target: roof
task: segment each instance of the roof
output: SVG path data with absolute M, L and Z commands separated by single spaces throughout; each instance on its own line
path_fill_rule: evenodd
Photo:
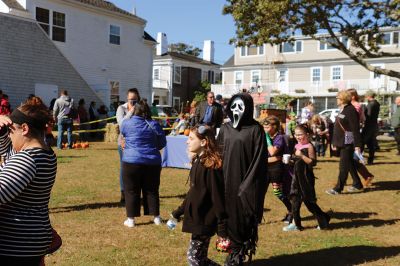
M 72 1 L 78 2 L 89 5 L 99 8 L 116 13 L 117 13 L 129 16 L 133 18 L 144 20 L 129 12 L 118 7 L 112 3 L 107 1 L 101 0 L 74 0 Z
M 144 34 L 143 38 L 146 40 L 154 42 L 157 42 L 152 36 L 145 31 L 144 30 Z
M 4 4 L 8 6 L 9 8 L 13 9 L 22 10 L 26 10 L 23 8 L 24 7 L 20 5 L 18 1 L 14 0 L 0 0 L 4 2 Z
M 161 55 L 156 55 L 154 56 L 154 60 L 161 59 L 175 59 L 182 60 L 195 63 L 206 65 L 212 65 L 219 66 L 219 64 L 212 62 L 204 60 L 195 56 L 181 53 L 175 52 L 167 52 L 166 54 L 159 56 Z
M 234 55 L 233 55 L 224 63 L 223 67 L 228 67 L 235 66 L 234 61 Z

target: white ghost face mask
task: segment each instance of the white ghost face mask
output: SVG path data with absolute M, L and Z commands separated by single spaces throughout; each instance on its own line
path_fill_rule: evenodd
M 242 99 L 240 98 L 236 98 L 232 103 L 230 107 L 231 112 L 232 110 L 233 118 L 233 127 L 236 128 L 239 124 L 239 123 L 243 116 L 245 109 L 245 105 Z

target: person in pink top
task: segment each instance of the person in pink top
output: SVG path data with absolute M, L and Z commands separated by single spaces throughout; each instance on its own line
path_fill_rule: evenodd
M 294 174 L 291 185 L 290 193 L 290 197 L 292 208 L 293 222 L 283 228 L 283 231 L 295 231 L 302 230 L 300 212 L 300 208 L 303 201 L 310 213 L 314 214 L 318 222 L 318 230 L 328 229 L 330 219 L 329 215 L 321 210 L 317 203 L 317 199 L 314 186 L 315 184 L 315 178 L 313 168 L 316 164 L 316 154 L 314 146 L 309 141 L 308 129 L 303 125 L 298 125 L 295 129 L 295 137 L 298 143 L 295 146 L 295 151 L 292 157 L 291 163 L 293 166 Z
M 365 121 L 364 109 L 362 104 L 359 103 L 359 97 L 357 92 L 355 88 L 351 88 L 346 90 L 351 93 L 351 103 L 355 108 L 359 115 L 360 127 L 361 128 Z M 363 177 L 362 182 L 364 187 L 366 187 L 370 186 L 373 179 L 374 179 L 374 175 L 368 171 L 367 167 L 362 163 L 359 160 L 355 159 L 356 163 L 356 168 L 359 174 Z

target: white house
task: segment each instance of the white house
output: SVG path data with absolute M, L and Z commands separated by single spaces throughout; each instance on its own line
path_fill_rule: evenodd
M 184 103 L 192 101 L 194 96 L 194 92 L 202 81 L 207 81 L 212 84 L 220 82 L 221 78 L 220 64 L 214 63 L 214 43 L 210 40 L 204 41 L 203 54 L 202 58 L 182 53 L 168 51 L 167 34 L 159 32 L 157 36 L 157 48 L 153 63 L 153 101 L 157 104 L 167 104 L 176 107 L 178 111 Z
M 146 21 L 134 14 L 121 9 L 109 2 L 101 0 L 0 0 L 0 12 L 18 15 L 27 16 L 37 21 L 57 47 L 87 83 L 98 95 L 107 106 L 112 102 L 126 99 L 126 91 L 130 88 L 136 87 L 140 92 L 142 96 L 151 99 L 152 83 L 152 68 L 153 56 L 152 51 L 156 41 L 144 31 Z
M 400 80 L 387 76 L 376 74 L 367 70 L 340 51 L 332 47 L 326 42 L 314 40 L 306 36 L 296 36 L 295 42 L 270 46 L 266 44 L 260 46 L 236 47 L 233 55 L 221 68 L 223 75 L 222 85 L 212 85 L 212 91 L 228 98 L 241 90 L 245 89 L 251 93 L 256 103 L 261 104 L 268 102 L 270 98 L 280 94 L 287 94 L 299 98 L 297 107 L 301 106 L 302 101 L 307 101 L 312 97 L 317 110 L 337 107 L 335 96 L 338 90 L 355 87 L 362 96 L 367 90 L 373 90 L 378 93 L 395 94 L 400 93 Z M 384 51 L 398 53 L 400 49 L 400 28 L 383 28 L 384 37 L 381 46 Z M 400 62 L 397 56 L 367 59 L 368 63 L 378 67 L 399 70 Z M 346 37 L 339 38 L 345 45 L 349 46 L 350 42 Z

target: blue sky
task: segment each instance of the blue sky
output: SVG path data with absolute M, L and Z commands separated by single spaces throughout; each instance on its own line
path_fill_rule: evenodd
M 156 39 L 157 32 L 162 32 L 167 33 L 168 43 L 173 43 L 182 42 L 203 49 L 203 40 L 213 40 L 215 47 L 215 63 L 222 64 L 233 55 L 233 46 L 229 44 L 229 39 L 233 37 L 235 32 L 233 17 L 229 15 L 222 15 L 222 11 L 223 5 L 227 2 L 224 0 L 109 0 L 119 7 L 128 11 L 132 11 L 134 5 L 136 8 L 136 14 L 147 21 L 146 31 Z

